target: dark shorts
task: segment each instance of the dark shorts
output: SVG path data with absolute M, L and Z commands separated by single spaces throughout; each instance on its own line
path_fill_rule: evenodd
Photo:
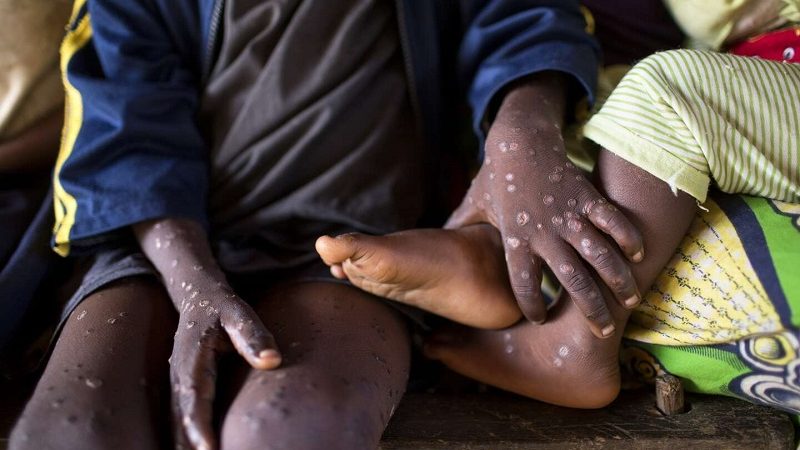
M 64 305 L 56 331 L 59 331 L 69 317 L 86 297 L 116 281 L 131 277 L 151 277 L 156 280 L 160 279 L 158 272 L 138 249 L 131 246 L 102 250 L 92 256 L 79 287 Z M 269 273 L 229 277 L 232 287 L 245 299 L 253 301 L 257 295 L 261 295 L 272 285 L 302 282 L 326 282 L 349 285 L 347 281 L 334 278 L 323 262 L 319 261 L 297 269 Z M 423 331 L 429 330 L 427 313 L 416 308 L 388 300 L 381 299 L 407 319 L 414 328 Z

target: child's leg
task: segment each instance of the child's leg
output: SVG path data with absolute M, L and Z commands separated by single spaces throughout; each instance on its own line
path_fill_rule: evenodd
M 600 407 L 613 400 L 619 388 L 617 353 L 622 333 L 617 332 L 612 339 L 597 340 L 586 325 L 584 316 L 568 298 L 564 298 L 549 314 L 547 322 L 541 325 L 522 322 L 507 330 L 485 332 L 460 326 L 437 334 L 426 347 L 428 353 L 462 374 L 517 393 L 553 403 L 576 407 Z M 492 306 L 515 301 L 509 290 L 504 264 L 485 265 L 476 255 L 502 255 L 503 248 L 494 229 L 486 224 L 457 230 L 418 230 L 400 233 L 384 238 L 353 235 L 346 239 L 333 239 L 318 247 L 329 262 L 350 252 L 348 267 L 360 278 L 360 287 L 368 286 L 372 292 L 387 292 L 400 301 L 409 297 L 402 292 L 413 291 L 415 305 L 439 312 L 456 320 L 473 319 L 472 310 L 484 311 L 487 320 L 492 320 Z M 673 254 L 688 227 L 695 210 L 694 199 L 683 193 L 675 196 L 663 182 L 608 152 L 602 152 L 598 166 L 599 186 L 606 186 L 605 193 L 642 232 L 647 255 L 644 261 L 631 267 L 639 286 L 649 286 Z M 630 311 L 622 309 L 607 291 L 607 300 L 619 330 L 623 330 Z M 472 294 L 471 283 L 491 284 L 503 299 L 487 298 Z M 599 258 L 604 255 L 588 247 L 591 256 Z M 482 292 L 489 292 L 492 286 L 482 286 Z M 435 289 L 419 289 L 419 286 L 435 286 Z M 469 308 L 463 309 L 463 300 L 469 301 Z M 483 273 L 479 280 L 473 279 L 478 272 Z
M 274 371 L 249 371 L 223 422 L 221 437 L 222 448 L 317 449 L 359 449 L 376 448 L 382 433 L 396 405 L 404 392 L 409 370 L 409 338 L 404 322 L 393 309 L 372 297 L 349 286 L 327 282 L 293 284 L 271 291 L 257 308 L 265 323 L 275 336 L 284 358 L 282 366 Z
M 647 168 L 647 172 L 604 151 L 599 159 L 599 187 L 639 227 L 645 239 L 646 259 L 632 268 L 639 287 L 649 286 L 666 263 L 686 231 L 694 210 L 692 197 L 682 192 L 670 195 L 668 185 L 704 199 L 711 176 L 724 190 L 760 194 L 787 200 L 798 199 L 797 133 L 791 134 L 800 124 L 800 112 L 784 106 L 799 97 L 781 91 L 782 84 L 790 84 L 785 89 L 800 89 L 800 67 L 699 52 L 678 51 L 661 53 L 645 60 L 629 74 L 599 114 L 587 126 L 587 136 L 606 144 L 630 161 Z M 429 345 L 429 353 L 462 373 L 528 396 L 575 406 L 599 406 L 612 399 L 619 385 L 616 355 L 621 332 L 614 339 L 603 341 L 591 339 L 579 321 L 570 322 L 578 313 L 569 301 L 550 313 L 549 324 L 540 327 L 523 323 L 506 332 L 479 332 L 466 329 L 456 335 L 443 333 Z M 610 303 L 619 330 L 623 328 L 629 313 Z M 728 84 L 737 88 L 740 95 L 727 95 L 719 87 Z M 521 348 L 525 357 L 505 358 L 503 351 L 514 353 Z M 590 258 L 601 256 L 588 248 Z M 403 270 L 394 279 L 404 280 Z M 563 342 L 577 344 L 565 348 Z M 570 376 L 554 376 L 562 371 Z
M 433 336 L 426 348 L 427 353 L 460 373 L 490 384 L 537 399 L 573 407 L 601 407 L 614 399 L 619 389 L 618 351 L 622 332 L 618 332 L 610 339 L 597 339 L 586 326 L 584 316 L 568 298 L 563 298 L 549 314 L 547 322 L 541 325 L 523 322 L 507 330 L 481 331 L 457 326 Z M 608 152 L 602 152 L 598 166 L 599 186 L 605 187 L 605 195 L 620 208 L 642 233 L 647 257 L 631 267 L 638 286 L 650 286 L 671 257 L 684 235 L 695 213 L 695 199 L 683 193 L 674 196 L 667 185 L 654 177 Z M 623 330 L 631 311 L 621 308 L 607 290 L 605 294 L 618 331 Z
M 52 355 L 31 399 L 11 436 L 10 449 L 132 449 L 163 448 L 169 432 L 168 358 L 171 348 L 175 313 L 164 291 L 155 280 L 144 278 L 128 278 L 114 283 L 87 297 L 71 315 L 64 326 Z
M 631 163 L 604 151 L 600 154 L 598 187 L 638 226 L 644 238 L 647 258 L 631 268 L 639 286 L 646 289 L 666 264 L 687 230 L 694 211 L 692 195 L 704 200 L 710 179 L 727 192 L 742 192 L 793 201 L 800 199 L 800 173 L 797 169 L 800 117 L 797 99 L 800 94 L 800 66 L 702 52 L 676 51 L 661 53 L 646 59 L 629 73 L 602 109 L 586 127 L 586 135 L 611 149 Z M 578 316 L 573 305 L 567 303 L 551 318 L 553 333 L 544 333 L 547 327 L 521 323 L 508 333 L 464 331 L 442 335 L 429 346 L 430 353 L 462 373 L 516 392 L 561 403 L 571 398 L 585 405 L 585 399 L 574 399 L 575 395 L 592 394 L 593 371 L 585 369 L 597 364 L 612 365 L 615 374 L 620 333 L 608 341 L 586 339 L 577 345 L 584 352 L 577 371 L 578 375 L 564 392 L 543 391 L 528 381 L 539 369 L 551 374 L 554 366 L 569 366 L 552 352 L 557 346 L 541 344 L 555 335 L 560 342 L 575 340 L 586 329 L 576 322 L 567 330 L 568 318 Z M 547 351 L 553 362 L 543 358 L 497 358 L 509 344 L 513 347 L 535 346 L 535 352 Z M 620 331 L 627 320 L 629 312 L 621 311 L 613 301 L 609 303 Z M 594 392 L 596 400 L 605 398 L 602 389 Z M 669 194 L 667 185 L 678 189 L 676 197 Z M 550 366 L 543 370 L 540 363 Z

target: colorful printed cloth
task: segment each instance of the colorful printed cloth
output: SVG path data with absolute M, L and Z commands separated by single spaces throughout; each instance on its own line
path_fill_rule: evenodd
M 622 366 L 645 381 L 651 381 L 660 374 L 668 373 L 681 377 L 687 390 L 700 393 L 728 395 L 800 415 L 800 205 L 747 196 L 725 194 L 714 191 L 705 204 L 709 211 L 699 213 L 675 255 L 632 316 L 627 329 L 621 352 Z
M 565 138 L 570 158 L 579 168 L 593 170 L 597 148 L 586 144 L 584 136 L 704 203 L 686 237 L 629 321 L 619 356 L 626 372 L 647 383 L 666 372 L 681 378 L 687 391 L 731 396 L 788 411 L 800 422 L 800 155 L 800 66 L 783 63 L 798 62 L 800 33 L 797 27 L 774 29 L 800 22 L 800 0 L 667 0 L 667 4 L 687 34 L 704 48 L 717 48 L 737 41 L 730 54 L 688 50 L 660 52 L 642 60 L 634 69 L 622 64 L 601 70 L 595 112 L 587 124 L 566 130 Z M 557 284 L 543 285 L 545 294 L 556 296 Z M 740 38 L 767 31 L 771 31 L 747 41 Z

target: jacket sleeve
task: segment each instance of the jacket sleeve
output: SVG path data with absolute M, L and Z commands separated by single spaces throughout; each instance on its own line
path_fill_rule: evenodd
M 164 9 L 169 5 L 158 0 L 76 0 L 74 10 L 61 51 L 64 80 L 67 98 L 64 137 L 54 173 L 55 223 L 53 245 L 58 254 L 67 255 L 71 248 L 87 247 L 117 235 L 114 231 L 127 232 L 126 226 L 145 220 L 167 216 L 192 218 L 206 225 L 205 210 L 208 180 L 205 145 L 195 122 L 198 103 L 199 67 L 189 48 L 201 48 L 198 42 L 191 42 L 200 31 L 192 31 L 190 25 L 200 27 L 193 12 L 186 8 L 170 21 L 164 19 Z
M 574 85 L 579 87 L 573 98 L 587 97 L 591 105 L 593 101 L 600 56 L 599 46 L 595 40 L 586 30 L 586 23 L 577 0 L 462 0 L 462 13 L 467 24 L 459 54 L 459 65 L 460 75 L 468 90 L 468 96 L 473 112 L 473 125 L 479 136 L 483 135 L 485 120 L 489 118 L 496 94 L 509 83 L 524 76 L 544 71 L 558 71 L 570 75 L 575 81 Z

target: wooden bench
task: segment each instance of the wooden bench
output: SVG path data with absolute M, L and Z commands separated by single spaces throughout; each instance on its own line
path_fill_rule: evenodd
M 731 398 L 687 395 L 689 410 L 684 414 L 664 416 L 655 407 L 655 394 L 650 390 L 624 391 L 610 407 L 600 410 L 576 410 L 558 407 L 497 392 L 482 394 L 410 394 L 406 396 L 384 435 L 382 449 L 596 449 L 600 448 L 664 450 L 691 449 L 794 449 L 794 432 L 792 424 L 786 414 Z
M 662 449 L 794 449 L 794 427 L 786 415 L 771 409 L 757 406 L 731 398 L 687 395 L 687 413 L 665 416 L 655 408 L 655 395 L 652 389 L 625 391 L 608 409 L 584 411 L 558 407 L 491 390 L 483 393 L 471 392 L 447 393 L 412 393 L 407 395 L 396 412 L 384 436 L 381 449 L 596 449 L 600 448 L 657 450 Z M 6 449 L 8 433 L 30 391 L 30 386 L 5 384 L 0 388 L 0 450 Z

